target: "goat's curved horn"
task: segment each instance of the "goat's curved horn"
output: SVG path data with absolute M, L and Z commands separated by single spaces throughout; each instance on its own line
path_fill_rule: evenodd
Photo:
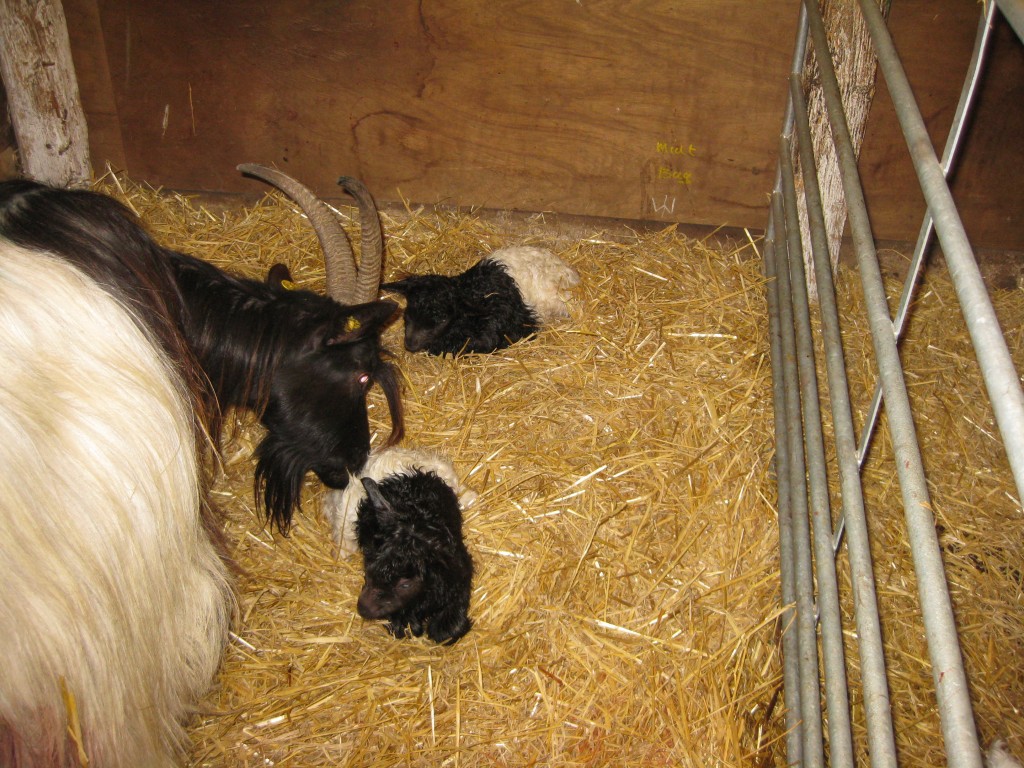
M 382 273 L 383 242 L 380 222 L 376 205 L 369 191 L 361 181 L 352 177 L 342 176 L 337 183 L 357 201 L 361 219 L 361 254 L 354 297 L 357 304 L 377 300 Z
M 317 235 L 324 255 L 326 276 L 327 294 L 340 303 L 349 304 L 361 303 L 355 299 L 357 278 L 353 253 L 346 233 L 330 208 L 307 187 L 280 171 L 258 164 L 242 164 L 236 167 L 242 173 L 262 180 L 281 190 L 300 206 L 309 219 Z

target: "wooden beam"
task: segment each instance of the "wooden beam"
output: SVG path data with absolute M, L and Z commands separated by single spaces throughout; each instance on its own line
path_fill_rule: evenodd
M 855 155 L 859 155 L 875 90 L 876 60 L 865 23 L 856 3 L 823 0 L 821 7 Z M 836 269 L 847 216 L 845 197 L 818 73 L 817 54 L 810 45 L 803 72 L 815 161 L 817 170 L 831 264 Z M 812 296 L 817 296 L 802 178 L 799 172 L 796 177 L 801 231 L 808 286 Z M 794 165 L 799 168 L 799 160 L 794 149 Z M 882 0 L 880 6 L 887 11 L 888 3 Z
M 70 47 L 65 16 L 60 0 L 0 0 L 0 72 L 5 86 L 23 174 L 46 183 L 62 186 L 84 183 L 92 177 L 86 122 L 80 99 Z

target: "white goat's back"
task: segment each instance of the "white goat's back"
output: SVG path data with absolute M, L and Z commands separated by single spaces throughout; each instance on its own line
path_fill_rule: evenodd
M 485 257 L 484 261 L 492 261 L 502 264 L 516 283 L 524 301 L 536 314 L 539 320 L 545 324 L 569 316 L 568 302 L 571 291 L 579 282 L 578 273 L 550 250 L 529 246 L 509 246 L 497 250 Z
M 180 723 L 216 674 L 230 617 L 231 591 L 227 571 L 201 524 L 200 474 L 189 399 L 177 371 L 119 303 L 69 263 L 0 241 L 0 661 L 0 764 L 7 766 L 76 766 L 83 764 L 68 735 L 68 710 L 77 709 L 85 754 L 92 768 L 178 765 L 185 737 Z

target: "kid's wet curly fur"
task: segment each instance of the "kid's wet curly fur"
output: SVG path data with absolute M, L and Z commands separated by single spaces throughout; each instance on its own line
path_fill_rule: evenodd
M 344 551 L 352 547 L 352 536 L 363 555 L 365 582 L 357 603 L 358 613 L 367 620 L 387 620 L 389 630 L 397 637 L 426 635 L 437 643 L 454 643 L 472 628 L 467 615 L 472 585 L 473 563 L 462 536 L 462 517 L 459 496 L 471 501 L 473 492 L 463 491 L 450 463 L 435 455 L 414 449 L 394 448 L 371 454 L 360 483 L 350 482 L 346 490 L 329 492 L 323 508 Z
M 434 355 L 488 353 L 504 348 L 538 331 L 546 323 L 569 314 L 565 304 L 568 291 L 579 281 L 577 273 L 549 251 L 529 246 L 501 248 L 457 276 L 415 275 L 381 285 L 382 289 L 401 293 L 406 299 L 404 336 L 406 349 L 413 352 L 424 351 Z

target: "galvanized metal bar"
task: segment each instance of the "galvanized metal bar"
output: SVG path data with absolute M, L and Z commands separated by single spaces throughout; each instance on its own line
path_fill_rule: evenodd
M 786 248 L 784 236 L 780 236 L 778 249 L 775 242 L 777 221 L 784 227 L 781 198 L 778 192 L 781 181 L 781 168 L 777 167 L 775 185 L 765 237 L 764 261 L 767 284 L 766 292 L 769 315 L 776 439 L 775 464 L 778 488 L 778 505 L 780 552 L 780 576 L 783 607 L 782 617 L 783 685 L 786 713 L 786 743 L 787 765 L 802 764 L 803 746 L 803 730 L 801 718 L 801 683 L 796 606 L 796 594 L 792 516 L 791 459 L 789 453 L 789 431 L 794 421 L 787 413 L 785 380 L 777 276 L 778 252 Z M 801 7 L 791 67 L 792 71 L 800 71 L 806 56 L 807 38 L 806 11 Z M 790 131 L 793 118 L 793 106 L 787 102 L 783 122 L 783 134 Z
M 796 765 L 802 761 L 802 736 L 800 726 L 800 684 L 798 660 L 799 650 L 796 623 L 792 520 L 788 439 L 789 420 L 786 411 L 781 334 L 779 314 L 776 247 L 773 239 L 766 239 L 763 254 L 769 322 L 770 352 L 772 366 L 775 439 L 775 469 L 778 492 L 777 506 L 780 547 L 780 575 L 783 609 L 780 619 L 783 660 L 783 687 L 786 721 L 787 765 Z M 771 217 L 782 220 L 780 195 L 774 194 Z M 775 212 L 776 202 L 780 210 Z
M 998 7 L 1023 43 L 1024 41 L 1024 0 L 998 0 Z M 994 4 L 992 0 L 988 0 L 989 5 Z
M 909 83 L 882 16 L 873 3 L 861 0 L 860 4 L 902 129 L 944 253 L 946 262 L 974 348 L 1016 483 L 1019 500 L 1024 500 L 1024 392 L 978 266 Z
M 806 10 L 801 6 L 798 22 L 798 28 L 790 70 L 791 74 L 798 74 L 802 72 L 805 64 L 808 41 L 808 26 Z M 794 116 L 792 103 L 787 99 L 786 109 L 783 121 L 782 134 L 787 135 L 792 132 Z M 777 177 L 776 186 L 777 190 L 779 182 Z
M 981 759 L 962 659 L 917 438 L 870 225 L 854 152 L 831 59 L 825 29 L 815 0 L 805 0 L 811 38 L 817 52 L 823 90 L 838 158 L 855 254 L 857 259 L 876 359 L 879 367 L 911 550 L 914 563 L 947 756 L 954 768 L 981 768 Z
M 780 245 L 784 238 L 776 236 L 778 298 L 787 424 L 787 443 L 790 461 L 790 491 L 798 651 L 798 663 L 800 678 L 800 706 L 803 768 L 819 768 L 824 765 L 823 727 L 819 676 L 812 557 L 808 513 L 806 471 L 795 339 L 789 270 L 789 260 L 802 258 L 798 245 L 795 256 L 789 245 L 783 250 Z M 785 216 L 776 220 L 776 227 L 784 226 Z
M 791 73 L 801 73 L 805 60 L 808 40 L 808 31 L 806 11 L 801 4 L 798 22 L 795 47 L 791 61 Z M 792 132 L 793 114 L 793 107 L 788 97 L 787 98 L 781 134 L 788 134 Z M 775 236 L 775 219 L 771 208 L 765 236 L 766 241 L 773 240 Z M 781 182 L 781 167 L 777 164 L 776 174 L 773 191 L 779 190 Z
M 795 124 L 817 288 L 818 304 L 836 451 L 843 516 L 848 522 L 848 550 L 860 662 L 862 691 L 869 752 L 873 766 L 893 768 L 897 762 L 884 652 L 861 479 L 857 456 L 856 439 L 828 243 L 806 103 L 799 75 L 790 75 L 790 97 L 795 109 Z
M 991 37 L 996 9 L 995 3 L 990 1 L 981 16 L 971 59 L 969 63 L 964 83 L 940 164 L 944 178 L 948 178 L 955 163 L 965 131 L 968 116 L 976 95 Z M 925 256 L 933 233 L 933 221 L 930 211 L 926 210 L 906 278 L 894 321 L 894 332 L 898 340 L 902 338 L 909 310 L 925 260 Z M 882 399 L 881 382 L 875 386 L 872 400 L 868 410 L 858 447 L 858 462 L 863 466 L 881 409 Z M 837 530 L 837 544 L 842 532 L 841 524 Z
M 824 685 L 828 718 L 830 764 L 834 766 L 853 766 L 853 748 L 839 594 L 832 548 L 832 524 L 824 444 L 807 288 L 797 204 L 790 137 L 782 136 L 779 144 L 788 251 L 801 257 L 789 259 L 790 281 L 808 483 L 815 571 L 817 579 L 817 606 L 821 638 Z

